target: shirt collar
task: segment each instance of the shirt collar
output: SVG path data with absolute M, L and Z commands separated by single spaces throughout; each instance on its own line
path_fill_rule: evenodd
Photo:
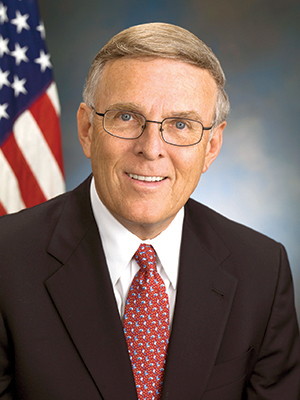
M 163 268 L 169 279 L 174 289 L 176 290 L 179 265 L 179 260 L 184 212 L 184 208 L 181 208 L 169 226 L 159 235 L 153 239 L 143 241 L 133 234 L 120 223 L 119 223 L 102 203 L 96 191 L 94 177 L 91 183 L 91 187 L 90 191 L 92 208 L 101 238 L 108 267 L 113 285 L 117 282 L 123 271 L 129 263 L 141 242 L 151 244 L 155 250 Z

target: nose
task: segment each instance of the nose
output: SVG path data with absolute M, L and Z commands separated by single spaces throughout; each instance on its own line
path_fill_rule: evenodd
M 158 158 L 163 156 L 164 152 L 164 146 L 165 144 L 162 138 L 161 133 L 161 123 L 157 121 L 146 120 L 146 124 L 143 133 L 136 141 L 135 151 L 139 154 L 143 154 L 146 159 L 150 160 L 154 160 Z

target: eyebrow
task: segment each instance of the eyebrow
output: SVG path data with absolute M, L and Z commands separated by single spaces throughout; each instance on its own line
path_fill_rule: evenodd
M 197 120 L 202 122 L 202 118 L 200 116 L 196 111 L 192 110 L 190 111 L 173 112 L 168 116 L 171 117 L 186 118 L 188 119 Z
M 141 113 L 140 109 L 141 111 L 142 106 L 136 103 L 130 102 L 128 103 L 115 103 L 108 107 L 108 110 L 125 110 L 134 112 Z
M 142 105 L 133 102 L 129 102 L 127 103 L 115 103 L 108 107 L 108 110 L 122 110 L 134 112 L 139 113 L 143 115 L 142 109 Z M 181 118 L 185 118 L 195 120 L 202 122 L 202 119 L 198 113 L 194 110 L 188 110 L 186 111 L 174 111 L 169 114 L 168 114 L 166 118 L 174 117 Z

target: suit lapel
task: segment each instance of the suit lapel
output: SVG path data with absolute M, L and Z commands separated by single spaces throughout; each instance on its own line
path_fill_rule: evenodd
M 164 382 L 162 400 L 168 399 L 177 400 L 185 398 L 194 399 L 202 396 L 216 359 L 234 296 L 237 283 L 237 279 L 220 267 L 220 262 L 229 256 L 229 251 L 223 243 L 212 230 L 210 226 L 205 227 L 200 222 L 201 230 L 205 231 L 204 239 L 198 229 L 192 221 L 195 221 L 195 214 L 190 215 L 187 207 L 182 240 L 180 263 L 176 303 Z M 206 244 L 209 237 L 213 248 L 208 250 Z M 213 249 L 214 257 L 210 254 Z M 196 222 L 202 221 L 196 218 Z
M 81 188 L 81 191 L 73 192 L 63 214 L 60 219 L 49 246 L 48 251 L 64 264 L 47 280 L 45 284 L 59 314 L 76 348 L 99 390 L 104 400 L 113 400 L 123 397 L 125 392 L 128 400 L 136 400 L 136 392 L 121 321 L 119 315 L 98 231 L 89 202 L 88 190 Z

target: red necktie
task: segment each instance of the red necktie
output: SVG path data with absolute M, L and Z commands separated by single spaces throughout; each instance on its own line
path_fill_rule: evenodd
M 151 245 L 141 244 L 134 256 L 140 268 L 133 280 L 129 291 L 125 307 L 124 322 L 124 330 L 136 385 L 137 392 L 139 400 L 159 400 L 161 392 L 169 337 L 169 304 L 168 297 L 164 283 L 156 269 L 156 253 Z

